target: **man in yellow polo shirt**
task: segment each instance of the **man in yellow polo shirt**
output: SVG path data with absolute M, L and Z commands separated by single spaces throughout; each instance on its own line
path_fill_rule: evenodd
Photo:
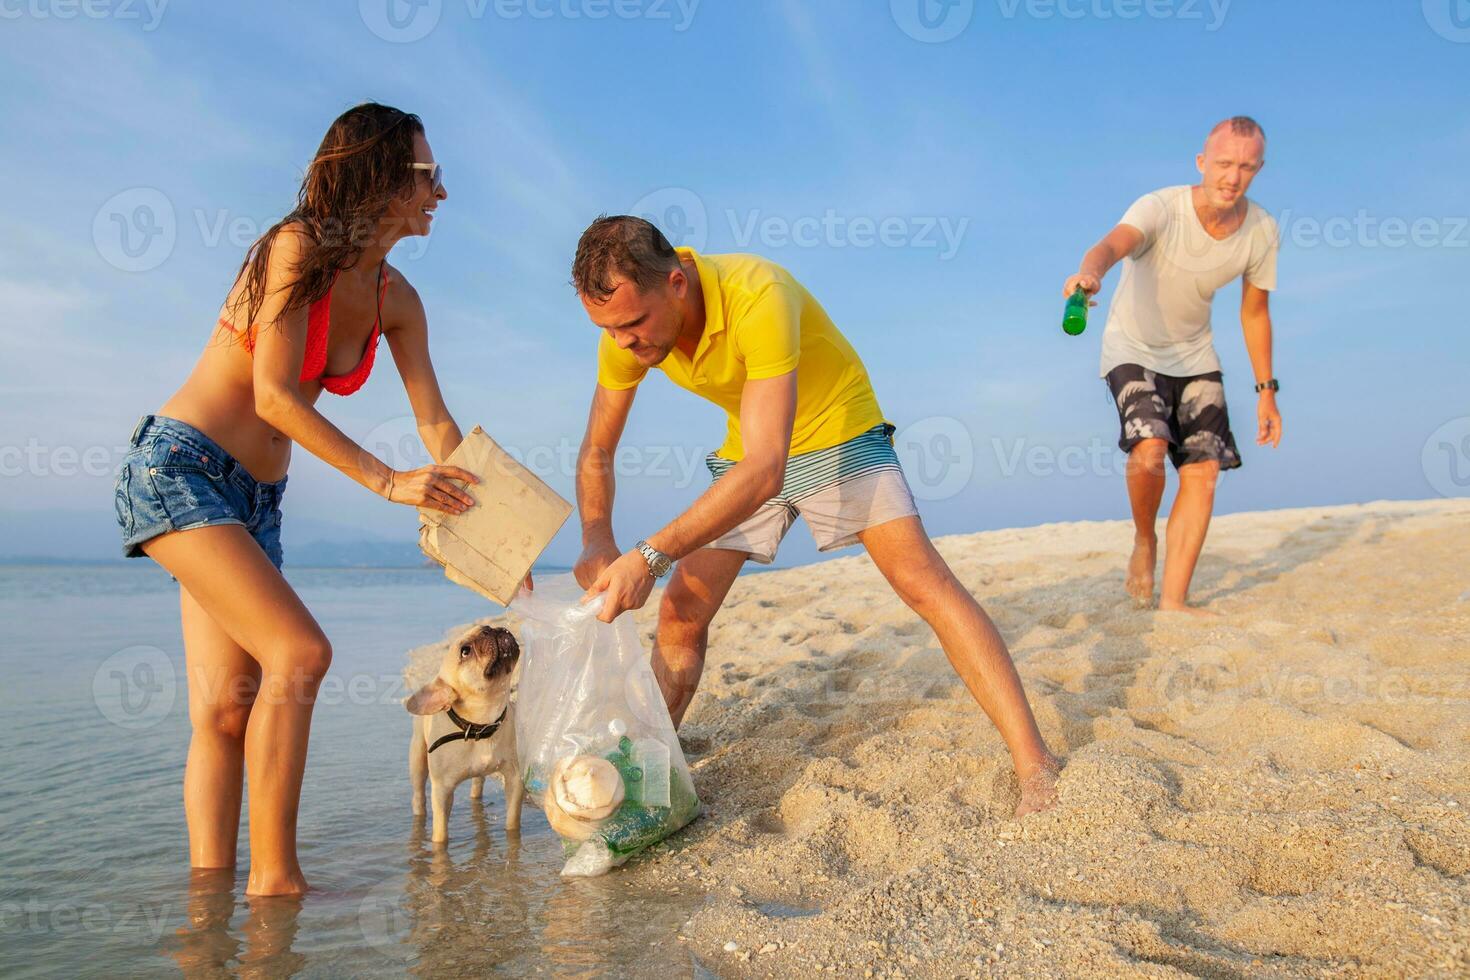
M 754 255 L 705 255 L 671 247 L 659 230 L 641 217 L 601 217 L 582 234 L 573 267 L 573 283 L 591 320 L 601 329 L 597 388 L 578 460 L 576 484 L 585 546 L 574 573 L 590 596 L 604 594 L 603 621 L 644 605 L 655 583 L 677 565 L 663 597 L 652 665 L 676 727 L 692 700 L 702 674 L 710 624 L 746 559 L 769 563 L 796 517 L 803 517 L 822 551 L 860 542 L 900 597 L 933 627 L 951 663 L 1008 744 L 1021 788 L 1017 816 L 1051 805 L 1060 764 L 1042 739 L 1006 646 L 988 617 L 937 553 L 923 528 L 891 441 L 894 428 L 884 419 L 861 359 L 810 293 L 786 269 Z M 727 440 L 707 461 L 715 482 L 686 511 L 624 553 L 615 542 L 611 520 L 614 485 L 612 461 L 640 382 L 656 366 L 674 383 L 726 409 Z

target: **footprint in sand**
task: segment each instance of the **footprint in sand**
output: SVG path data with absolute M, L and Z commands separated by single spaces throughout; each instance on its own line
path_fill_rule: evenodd
M 762 811 L 752 815 L 748 819 L 748 824 L 752 830 L 762 835 L 783 836 L 787 833 L 786 825 L 780 814 L 774 811 Z

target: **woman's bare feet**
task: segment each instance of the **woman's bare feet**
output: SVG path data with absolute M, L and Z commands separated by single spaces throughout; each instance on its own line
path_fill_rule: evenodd
M 1152 600 L 1155 581 L 1155 571 L 1157 560 L 1157 535 L 1145 537 L 1136 535 L 1134 548 L 1128 564 L 1126 587 L 1128 594 L 1141 604 Z
M 1056 784 L 1063 766 L 1062 762 L 1054 756 L 1049 755 L 1044 762 L 1025 775 L 1018 773 L 1020 788 L 1020 798 L 1014 814 L 1018 819 L 1032 813 L 1048 809 L 1057 802 Z
M 300 896 L 310 889 L 307 881 L 299 869 L 266 872 L 259 870 L 252 864 L 248 879 L 245 895 L 258 897 L 275 896 Z

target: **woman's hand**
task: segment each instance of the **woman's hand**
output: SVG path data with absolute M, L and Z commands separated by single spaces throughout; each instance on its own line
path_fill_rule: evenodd
M 452 481 L 458 480 L 466 484 L 475 484 L 480 481 L 469 471 L 451 465 L 431 465 L 410 471 L 390 471 L 389 480 L 384 496 L 392 502 L 433 509 L 452 514 L 462 514 L 475 504 L 474 499 Z

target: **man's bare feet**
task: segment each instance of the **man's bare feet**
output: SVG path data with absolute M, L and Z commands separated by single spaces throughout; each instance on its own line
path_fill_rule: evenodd
M 246 892 L 247 896 L 261 897 L 272 896 L 298 896 L 304 894 L 309 888 L 307 881 L 299 869 L 293 871 L 274 873 L 258 872 L 253 865 L 249 874 Z
M 1158 608 L 1159 612 L 1184 613 L 1202 619 L 1219 619 L 1221 614 L 1207 609 L 1191 606 L 1184 602 L 1176 600 L 1161 599 Z
M 1053 756 L 1049 756 L 1047 760 L 1024 776 L 1018 775 L 1020 786 L 1020 798 L 1014 814 L 1018 819 L 1032 813 L 1048 809 L 1057 802 L 1056 784 L 1063 766 L 1062 762 Z
M 1153 596 L 1157 558 L 1157 537 L 1136 535 L 1134 549 L 1129 561 L 1126 585 L 1127 592 L 1139 604 L 1150 602 Z

